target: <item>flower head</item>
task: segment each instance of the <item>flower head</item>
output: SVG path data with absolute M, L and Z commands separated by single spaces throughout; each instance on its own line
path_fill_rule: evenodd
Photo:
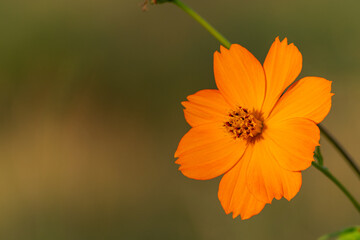
M 192 128 L 182 138 L 175 153 L 176 163 L 180 165 L 179 169 L 186 177 L 202 180 L 211 179 L 223 174 L 219 187 L 218 197 L 226 213 L 233 213 L 234 218 L 241 214 L 241 219 L 247 219 L 259 213 L 267 203 L 271 203 L 274 198 L 279 199 L 283 197 L 290 201 L 297 194 L 300 189 L 302 181 L 301 171 L 306 169 L 312 164 L 315 147 L 319 145 L 320 133 L 316 124 L 322 121 L 328 113 L 331 107 L 331 82 L 323 78 L 315 77 L 306 77 L 294 83 L 284 92 L 287 87 L 296 79 L 302 69 L 302 56 L 297 47 L 292 44 L 288 45 L 286 37 L 282 42 L 277 37 L 270 49 L 263 65 L 246 49 L 236 44 L 231 45 L 230 50 L 221 47 L 221 52 L 214 52 L 214 69 L 215 79 L 218 90 L 202 90 L 187 97 L 188 101 L 183 102 L 185 118 Z

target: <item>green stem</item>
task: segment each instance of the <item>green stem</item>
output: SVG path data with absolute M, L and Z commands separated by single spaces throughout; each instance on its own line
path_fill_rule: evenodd
M 316 162 L 312 162 L 312 165 L 326 176 L 344 193 L 358 211 L 360 214 L 360 205 L 356 200 L 345 187 L 341 184 L 337 178 L 333 176 L 329 170 L 325 167 L 320 165 Z
M 319 126 L 321 132 L 330 142 L 338 151 L 345 159 L 353 170 L 354 170 L 357 174 L 360 179 L 360 169 L 356 164 L 355 162 L 350 156 L 347 152 L 335 138 L 321 125 L 319 123 L 318 127 Z
M 174 3 L 176 5 L 186 12 L 187 13 L 199 23 L 215 37 L 224 47 L 229 48 L 230 48 L 231 43 L 221 34 L 212 26 L 204 19 L 197 13 L 189 7 L 183 3 L 179 0 L 171 0 L 170 2 Z

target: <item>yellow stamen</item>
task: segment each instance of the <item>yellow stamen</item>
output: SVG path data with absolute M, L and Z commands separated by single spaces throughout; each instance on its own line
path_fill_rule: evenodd
M 241 139 L 246 140 L 246 139 L 254 137 L 260 133 L 261 133 L 263 125 L 262 122 L 255 118 L 254 115 L 249 112 L 246 108 L 239 107 L 236 110 L 229 112 L 229 119 L 223 125 L 228 133 L 230 133 L 234 138 L 235 139 Z

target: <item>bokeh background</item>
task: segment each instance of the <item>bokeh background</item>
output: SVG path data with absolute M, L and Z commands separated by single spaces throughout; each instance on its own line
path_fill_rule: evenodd
M 12 240 L 63 239 L 263 239 L 315 239 L 323 234 L 359 223 L 359 216 L 346 198 L 333 184 L 314 168 L 304 171 L 302 189 L 290 203 L 283 199 L 265 207 L 261 214 L 243 222 L 225 214 L 217 198 L 219 178 L 208 181 L 197 181 L 186 178 L 178 171 L 174 161 L 173 154 L 181 137 L 189 128 L 184 119 L 180 103 L 189 95 L 201 89 L 215 88 L 212 67 L 212 53 L 219 49 L 219 43 L 193 20 L 172 4 L 153 6 L 146 12 L 141 11 L 142 0 L 58 0 L 54 1 L 34 0 L 0 1 L 0 238 Z M 301 76 L 321 76 L 333 81 L 333 107 L 324 124 L 346 147 L 359 164 L 360 110 L 360 2 L 356 0 L 343 1 L 327 0 L 271 0 L 240 1 L 236 0 L 211 1 L 205 0 L 185 1 L 206 18 L 233 42 L 239 43 L 248 48 L 262 63 L 275 36 L 286 37 L 300 48 L 304 61 Z M 322 142 L 325 163 L 342 182 L 360 199 L 359 179 L 324 138 Z

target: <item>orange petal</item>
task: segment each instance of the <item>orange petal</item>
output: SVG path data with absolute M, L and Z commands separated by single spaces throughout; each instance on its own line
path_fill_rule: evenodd
M 334 96 L 331 92 L 331 82 L 323 78 L 315 77 L 305 77 L 295 83 L 288 89 L 275 106 L 269 118 L 280 119 L 284 119 L 298 117 L 302 117 L 307 118 L 317 123 L 321 122 L 329 112 L 331 107 L 331 96 Z
M 266 139 L 261 139 L 254 144 L 248 146 L 247 151 L 252 151 L 252 156 L 244 163 L 247 170 L 247 175 L 246 175 L 248 190 L 259 200 L 270 204 L 274 197 L 279 200 L 283 197 L 290 201 L 297 193 L 300 189 L 302 181 L 301 174 L 300 172 L 294 172 L 286 170 L 279 165 L 275 158 L 276 158 L 278 153 L 271 151 L 266 143 Z
M 244 162 L 249 160 L 247 159 L 251 156 L 251 152 L 246 150 L 241 160 L 228 172 L 222 178 L 219 186 L 218 197 L 227 215 L 233 211 L 233 219 L 239 215 L 240 215 L 242 220 L 247 219 L 261 212 L 265 205 L 265 202 L 257 200 L 249 191 L 246 184 L 247 180 L 246 173 L 246 169 L 244 166 Z
M 184 112 L 186 121 L 193 127 L 203 124 L 212 122 L 217 121 L 223 121 L 223 119 L 227 114 L 231 108 L 226 102 L 223 97 L 218 90 L 201 90 L 194 94 L 187 97 L 189 101 L 182 102 L 183 106 L 185 107 Z
M 238 162 L 246 148 L 246 142 L 242 140 L 234 140 L 230 135 L 226 133 L 221 123 L 217 122 L 200 125 L 193 128 L 186 134 L 184 136 L 181 140 L 174 156 L 179 158 L 175 163 L 182 165 L 178 168 L 184 175 L 190 178 L 202 180 L 214 178 L 224 173 L 234 166 Z
M 281 95 L 288 86 L 296 79 L 300 72 L 302 67 L 302 55 L 294 44 L 287 45 L 287 37 L 281 43 L 277 37 L 271 47 L 266 58 L 264 63 L 264 67 L 266 78 L 266 91 L 265 98 L 262 110 L 265 114 L 264 117 L 266 118 L 270 113 L 275 104 L 278 100 Z
M 251 110 L 254 108 L 259 111 L 264 100 L 265 88 L 265 78 L 264 71 L 260 63 L 248 50 L 237 44 L 232 44 L 229 50 L 221 46 L 221 53 L 217 52 L 214 53 L 214 71 L 216 83 L 218 88 L 223 95 L 226 101 L 230 103 L 232 107 L 242 106 Z
M 280 166 L 287 170 L 294 171 L 299 171 L 304 170 L 310 166 L 313 159 L 314 148 L 319 145 L 320 133 L 319 129 L 313 121 L 303 118 L 293 118 L 280 121 L 276 121 L 270 120 L 265 123 L 267 127 L 263 132 L 263 136 L 266 141 L 264 143 L 274 156 Z

